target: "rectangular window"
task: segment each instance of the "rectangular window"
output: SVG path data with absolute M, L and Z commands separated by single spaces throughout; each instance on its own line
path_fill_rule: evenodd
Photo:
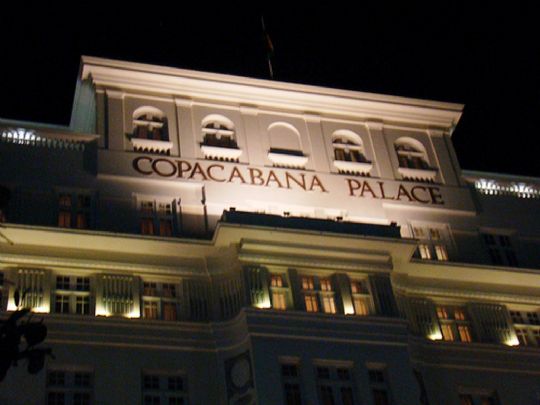
M 390 395 L 389 388 L 386 376 L 386 370 L 381 368 L 368 368 L 368 379 L 370 388 L 372 395 L 374 405 L 390 405 Z
M 90 304 L 90 277 L 68 276 L 61 275 L 56 277 L 56 291 L 54 294 L 54 311 L 57 313 L 70 314 L 89 315 L 91 311 Z
M 272 306 L 274 309 L 281 310 L 285 310 L 286 308 L 286 301 L 285 292 L 281 291 L 273 291 L 272 294 Z
M 151 199 L 143 199 L 138 202 L 140 221 L 140 232 L 144 235 L 153 235 L 165 237 L 169 237 L 173 236 L 181 230 L 175 228 L 175 224 L 178 224 L 175 208 L 176 200 L 166 201 L 162 201 Z
M 144 318 L 149 319 L 158 319 L 158 302 L 154 301 L 149 301 L 145 300 L 143 306 L 143 308 Z
M 270 274 L 270 295 L 272 303 L 272 308 L 278 310 L 287 310 L 287 298 L 289 295 L 289 287 L 286 275 L 282 274 Z
M 47 405 L 91 405 L 93 398 L 93 373 L 87 371 L 49 370 L 47 374 Z
M 514 267 L 518 266 L 518 262 L 516 254 L 512 245 L 510 237 L 507 235 L 490 234 L 486 233 L 481 235 L 491 261 L 494 265 L 509 266 Z
M 318 312 L 318 305 L 317 296 L 313 294 L 305 294 L 304 296 L 304 300 L 307 313 L 308 312 Z
M 328 279 L 320 279 L 320 283 L 321 291 L 332 291 L 332 285 L 330 280 Z
M 323 312 L 335 314 L 336 313 L 336 309 L 334 297 L 333 295 L 328 295 L 324 294 L 322 296 Z
M 351 292 L 355 314 L 362 316 L 369 315 L 371 312 L 371 297 L 369 289 L 367 280 L 351 280 Z
M 444 341 L 449 341 L 472 342 L 472 336 L 470 323 L 464 308 L 451 306 L 437 306 L 436 310 Z
M 142 396 L 143 404 L 160 405 L 187 405 L 189 400 L 187 383 L 185 375 L 169 374 L 160 372 L 158 373 L 143 373 L 142 378 Z
M 302 289 L 305 290 L 314 290 L 314 278 L 312 277 L 308 277 L 304 276 L 303 278 L 302 276 Z
M 302 405 L 302 400 L 301 387 L 299 375 L 299 365 L 291 363 L 282 363 L 281 366 L 281 374 L 283 387 L 284 397 L 284 401 L 285 405 Z
M 450 244 L 449 230 L 445 227 L 429 225 L 426 226 L 422 225 L 413 225 L 411 229 L 413 237 L 419 240 L 417 251 L 417 257 L 427 260 L 449 261 L 448 248 Z
M 272 274 L 271 277 L 271 287 L 283 287 L 283 279 L 282 275 L 278 274 Z
M 69 313 L 70 311 L 70 296 L 68 295 L 56 295 L 55 300 L 55 312 L 58 313 Z
M 351 367 L 347 366 L 328 364 L 327 365 L 326 360 L 324 365 L 315 365 L 315 373 L 317 380 L 317 389 L 319 397 L 319 401 L 321 404 L 350 405 L 355 405 L 355 398 L 352 375 L 352 371 Z
M 147 319 L 160 319 L 168 321 L 174 321 L 178 320 L 177 311 L 178 300 L 177 302 L 176 286 L 174 283 L 166 282 L 158 282 L 144 281 L 143 284 L 142 298 L 143 316 Z
M 66 228 L 86 229 L 90 227 L 91 212 L 92 206 L 92 200 L 90 195 L 82 193 L 72 192 L 66 192 L 58 194 L 58 226 Z
M 514 325 L 516 334 L 520 345 L 525 346 L 540 346 L 540 318 L 538 313 L 533 311 L 528 312 L 511 310 L 509 312 Z

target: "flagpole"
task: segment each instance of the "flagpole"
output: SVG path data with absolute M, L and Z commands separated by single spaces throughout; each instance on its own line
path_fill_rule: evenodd
M 268 65 L 269 73 L 271 79 L 274 79 L 274 73 L 272 64 L 271 57 L 273 54 L 274 48 L 271 40 L 269 35 L 266 30 L 266 27 L 263 14 L 262 16 L 261 14 L 261 19 L 263 34 L 265 41 L 267 49 L 266 56 Z

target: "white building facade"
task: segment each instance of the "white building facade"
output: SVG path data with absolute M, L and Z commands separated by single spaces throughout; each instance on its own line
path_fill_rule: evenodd
M 450 137 L 461 116 L 461 105 L 212 74 L 83 56 L 70 128 L 0 120 L 1 207 L 0 288 L 3 317 L 15 309 L 14 290 L 27 290 L 24 305 L 43 317 L 49 331 L 46 342 L 56 356 L 39 375 L 29 376 L 22 366 L 11 370 L 0 386 L 0 404 L 206 404 L 509 405 L 540 404 L 540 258 L 539 179 L 461 171 Z

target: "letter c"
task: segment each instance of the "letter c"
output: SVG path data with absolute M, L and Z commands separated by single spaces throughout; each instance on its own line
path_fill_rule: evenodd
M 141 168 L 139 164 L 140 161 L 143 160 L 147 161 L 150 163 L 151 163 L 153 159 L 149 157 L 143 156 L 142 156 L 134 159 L 132 163 L 133 168 L 138 172 L 144 175 L 151 175 L 152 173 L 152 171 L 150 170 L 146 171 Z
M 416 190 L 419 189 L 426 193 L 428 193 L 428 190 L 427 192 L 426 187 L 420 186 L 413 186 L 411 190 L 411 194 L 414 199 L 421 203 L 426 204 L 430 203 L 430 202 L 429 198 L 424 200 L 417 196 L 416 194 Z

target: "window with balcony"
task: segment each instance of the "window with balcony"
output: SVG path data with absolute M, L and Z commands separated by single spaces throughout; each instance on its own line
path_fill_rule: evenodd
M 169 154 L 173 144 L 169 140 L 168 127 L 166 115 L 160 110 L 156 108 L 148 106 L 144 106 L 135 110 L 133 114 L 133 132 L 129 137 L 135 151 L 140 152 Z
M 275 167 L 296 168 L 305 168 L 308 161 L 308 157 L 304 155 L 301 145 L 300 138 L 300 132 L 291 124 L 283 122 L 274 122 L 268 128 L 268 137 L 270 148 L 268 154 L 268 158 Z
M 177 287 L 175 283 L 145 281 L 143 282 L 142 303 L 142 308 L 143 318 L 148 319 L 160 319 L 168 321 L 174 321 L 178 320 L 177 311 L 178 302 L 177 297 Z
M 415 181 L 433 181 L 438 171 L 430 167 L 426 149 L 421 142 L 413 138 L 405 137 L 400 137 L 394 143 L 394 147 L 398 162 L 398 171 L 404 179 Z
M 332 137 L 332 143 L 334 155 L 334 159 L 333 163 L 340 173 L 363 175 L 369 175 L 369 172 L 372 168 L 372 163 L 366 159 L 363 144 L 361 138 L 353 132 L 348 130 L 339 130 L 334 133 Z
M 448 341 L 456 341 L 465 343 L 472 342 L 472 331 L 470 321 L 464 307 L 446 306 L 437 306 L 437 315 L 441 329 L 443 340 Z
M 206 159 L 230 161 L 237 161 L 243 152 L 238 146 L 234 123 L 229 119 L 220 115 L 213 114 L 203 119 L 201 127 L 202 137 L 201 149 Z
M 91 228 L 92 210 L 92 199 L 90 195 L 85 193 L 71 192 L 66 191 L 58 193 L 58 219 L 57 223 L 59 227 L 65 228 L 86 229 Z

